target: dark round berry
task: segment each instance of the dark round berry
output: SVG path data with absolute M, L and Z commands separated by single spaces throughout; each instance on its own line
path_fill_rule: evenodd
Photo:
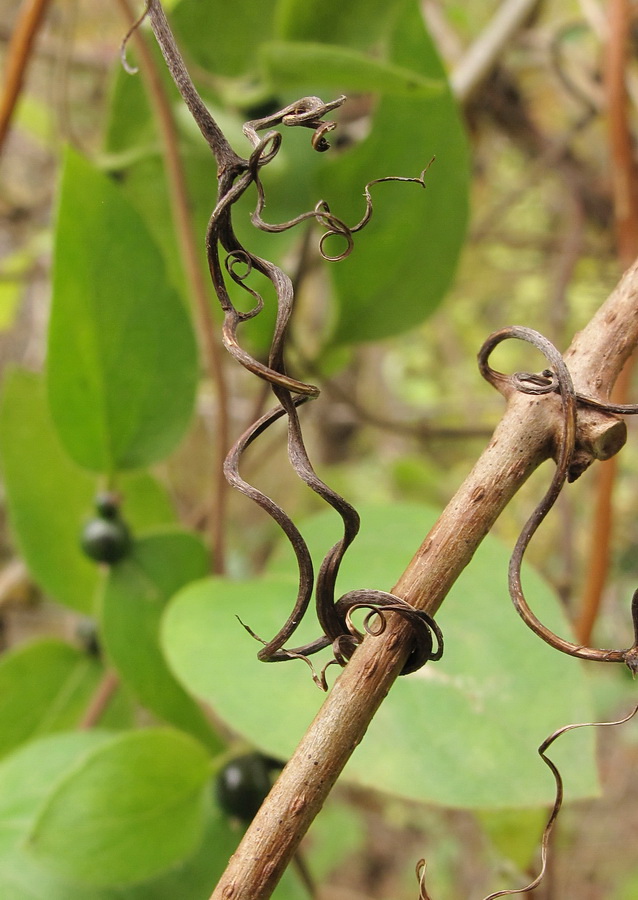
M 113 519 L 118 517 L 119 513 L 119 496 L 112 492 L 102 492 L 97 495 L 95 499 L 95 508 L 98 515 L 103 518 L 108 519 Z
M 252 820 L 271 788 L 271 777 L 272 761 L 258 753 L 248 753 L 234 758 L 223 767 L 217 775 L 215 787 L 217 799 L 220 806 L 227 814 L 245 822 Z
M 87 556 L 98 562 L 112 564 L 117 562 L 128 554 L 131 544 L 130 534 L 125 524 L 120 519 L 96 518 L 91 520 L 85 525 L 81 537 L 81 546 Z

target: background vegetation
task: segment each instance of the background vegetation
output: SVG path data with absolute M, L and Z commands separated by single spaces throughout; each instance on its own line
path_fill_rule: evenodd
M 0 894 L 10 900 L 132 900 L 207 897 L 241 833 L 241 824 L 219 806 L 214 779 L 230 757 L 254 748 L 283 761 L 322 700 L 303 665 L 263 666 L 235 615 L 268 637 L 284 622 L 296 590 L 292 559 L 272 523 L 224 486 L 218 469 L 231 440 L 271 404 L 263 389 L 226 357 L 217 336 L 221 319 L 204 272 L 203 236 L 217 188 L 213 160 L 180 104 L 151 40 L 126 52 L 141 71 L 130 76 L 119 63 L 119 45 L 131 19 L 126 3 L 58 2 L 49 4 L 0 161 L 0 348 L 3 379 L 0 442 L 4 484 L 0 592 Z M 348 95 L 329 154 L 312 154 L 308 133 L 289 132 L 266 185 L 268 221 L 283 221 L 325 199 L 348 223 L 361 217 L 363 184 L 386 175 L 417 176 L 434 155 L 425 184 L 374 187 L 375 215 L 349 259 L 331 265 L 320 260 L 313 230 L 265 236 L 250 227 L 251 197 L 235 216 L 244 243 L 288 269 L 298 289 L 289 361 L 296 374 L 322 385 L 322 396 L 303 411 L 312 455 L 322 476 L 363 512 L 363 534 L 344 567 L 341 588 L 391 588 L 436 515 L 466 473 L 500 416 L 502 400 L 478 377 L 474 355 L 488 332 L 511 323 L 537 328 L 563 349 L 613 287 L 629 252 L 611 175 L 624 164 L 608 125 L 617 111 L 607 72 L 614 4 L 466 3 L 237 1 L 232 14 L 217 0 L 171 2 L 171 21 L 195 82 L 238 152 L 249 152 L 240 125 L 306 94 Z M 626 673 L 593 671 L 556 655 L 527 633 L 510 608 L 506 584 L 508 552 L 548 476 L 544 466 L 510 507 L 441 612 L 446 658 L 398 684 L 303 848 L 322 898 L 414 898 L 416 859 L 428 858 L 428 888 L 435 897 L 472 897 L 517 884 L 537 865 L 538 840 L 554 785 L 534 752 L 541 739 L 563 723 L 624 713 L 634 689 Z M 568 806 L 559 826 L 551 875 L 537 896 L 627 899 L 638 890 L 633 772 L 638 753 L 635 724 L 600 735 L 574 733 L 555 754 L 565 771 Z M 538 572 L 526 576 L 535 604 L 566 633 L 569 619 L 581 630 L 594 550 L 611 537 L 612 556 L 594 639 L 606 647 L 626 644 L 628 599 L 636 585 L 636 451 L 631 433 L 618 468 L 611 525 L 600 514 L 595 470 L 573 485 L 530 550 Z M 337 537 L 336 524 L 287 469 L 284 430 L 273 429 L 251 453 L 242 470 L 300 521 L 318 561 Z M 80 551 L 80 532 L 96 517 L 95 496 L 115 490 L 133 545 L 114 565 L 97 565 Z M 519 7 L 518 25 L 497 43 L 482 74 L 471 67 L 477 46 L 487 46 L 500 8 Z M 269 304 L 241 335 L 256 354 L 265 351 L 274 320 Z M 279 900 L 308 896 L 302 879 L 292 871 L 275 895 Z M 5 48 L 15 28 L 15 4 L 3 3 L 0 26 Z M 500 367 L 535 368 L 527 352 L 506 350 Z M 630 99 L 635 89 L 630 51 L 626 71 Z

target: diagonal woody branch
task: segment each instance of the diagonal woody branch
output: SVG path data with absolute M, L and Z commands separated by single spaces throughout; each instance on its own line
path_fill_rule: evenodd
M 403 666 L 412 646 L 410 628 L 395 617 L 381 636 L 368 636 L 349 662 L 252 823 L 212 895 L 210 900 L 267 900 L 299 844 Z M 551 394 L 536 396 L 508 392 L 507 409 L 490 442 L 393 589 L 393 593 L 433 615 L 487 533 L 520 486 L 541 463 L 552 457 L 563 427 L 559 397 Z M 623 366 L 638 343 L 638 264 L 634 264 L 586 328 L 577 334 L 565 356 L 577 392 L 605 402 Z M 578 417 L 576 475 L 597 459 L 611 458 L 623 445 L 627 434 L 624 423 L 616 417 L 590 408 L 580 408 Z

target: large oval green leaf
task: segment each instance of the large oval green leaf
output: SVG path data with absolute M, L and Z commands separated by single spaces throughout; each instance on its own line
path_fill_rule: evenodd
M 264 43 L 261 48 L 261 57 L 273 87 L 283 90 L 308 85 L 309 91 L 318 78 L 324 85 L 359 92 L 377 91 L 403 97 L 428 98 L 442 95 L 445 82 L 425 77 L 421 73 L 379 60 L 358 51 L 336 45 L 311 42 L 290 42 L 275 41 Z
M 579 663 L 552 650 L 526 629 L 511 606 L 506 587 L 508 551 L 489 536 L 446 600 L 438 617 L 446 639 L 444 660 L 398 680 L 344 773 L 351 781 L 428 802 L 461 807 L 518 807 L 549 803 L 553 796 L 553 779 L 535 752 L 548 733 L 570 721 L 586 721 L 591 712 L 583 670 Z M 179 593 L 166 613 L 163 641 L 173 669 L 188 688 L 211 704 L 221 717 L 266 752 L 285 757 L 291 753 L 322 701 L 302 663 L 259 664 L 255 658 L 257 647 L 237 622 L 236 616 L 268 640 L 284 622 L 295 594 L 295 580 L 284 573 L 292 563 L 287 552 L 260 582 L 228 582 L 217 578 L 195 584 Z M 364 508 L 363 531 L 346 558 L 339 583 L 341 591 L 366 587 L 390 590 L 437 515 L 432 510 L 414 505 Z M 566 765 L 570 798 L 593 795 L 597 790 L 593 732 L 586 730 L 572 734 L 552 753 Z M 570 631 L 555 598 L 541 578 L 528 570 L 524 579 L 538 614 L 565 634 Z M 318 559 L 335 541 L 338 526 L 332 513 L 308 521 L 302 529 Z M 316 636 L 316 625 L 308 625 L 301 639 Z
M 100 887 L 141 881 L 168 869 L 194 852 L 202 839 L 205 825 L 205 789 L 210 777 L 209 756 L 202 746 L 184 734 L 167 730 L 145 730 L 116 736 L 87 755 L 78 766 L 59 782 L 40 811 L 28 838 L 28 849 L 37 859 L 71 879 Z
M 390 23 L 395 17 L 397 7 L 402 5 L 403 0 L 349 0 L 348 4 L 339 0 L 324 0 L 320 3 L 309 3 L 305 0 L 278 0 L 276 8 L 275 25 L 275 32 L 278 37 L 293 41 L 319 41 L 327 43 L 339 43 L 355 47 L 368 48 L 386 36 Z
M 176 290 L 170 285 L 163 260 L 142 219 L 114 183 L 71 150 L 66 156 L 60 192 L 55 249 L 53 297 L 48 346 L 48 382 L 50 407 L 61 440 L 71 457 L 83 467 L 102 472 L 141 467 L 167 456 L 181 438 L 191 416 L 198 371 L 196 347 L 188 315 Z
M 170 872 L 139 884 L 110 888 L 96 888 L 64 877 L 57 871 L 37 859 L 24 848 L 42 808 L 60 784 L 81 766 L 93 750 L 111 742 L 113 736 L 105 731 L 89 731 L 51 736 L 31 743 L 0 763 L 0 896 L 5 900 L 178 900 L 201 900 L 209 894 L 221 875 L 241 836 L 241 832 L 230 823 L 213 802 L 209 802 L 203 839 L 197 851 L 181 864 L 171 868 Z M 306 895 L 294 873 L 289 872 L 273 896 L 275 900 L 304 900 Z M 325 852 L 329 836 L 323 835 L 325 828 L 320 821 L 319 828 L 323 837 L 320 849 Z M 116 794 L 120 793 L 119 784 L 112 786 Z M 344 822 L 342 816 L 339 825 L 343 828 Z M 334 821 L 331 815 L 327 825 Z

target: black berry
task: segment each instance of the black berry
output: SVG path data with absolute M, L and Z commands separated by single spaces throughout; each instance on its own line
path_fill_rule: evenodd
M 124 558 L 130 550 L 131 540 L 128 528 L 119 518 L 96 518 L 91 520 L 85 525 L 81 537 L 81 546 L 87 556 L 98 562 L 113 564 Z
M 271 788 L 271 770 L 279 765 L 258 753 L 248 753 L 234 758 L 221 769 L 217 776 L 215 787 L 217 799 L 220 806 L 227 814 L 245 822 L 251 821 Z

